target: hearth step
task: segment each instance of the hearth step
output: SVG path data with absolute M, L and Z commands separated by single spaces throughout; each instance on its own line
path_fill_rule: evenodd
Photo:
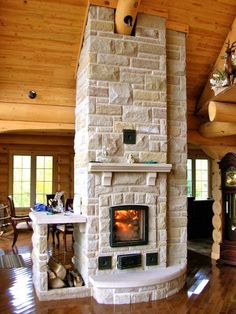
M 167 282 L 179 277 L 186 272 L 186 264 L 179 264 L 181 265 L 170 266 L 165 268 L 163 267 L 154 270 L 140 271 L 127 271 L 121 272 L 114 274 L 102 274 L 90 276 L 90 281 L 92 285 L 96 288 L 132 288 L 145 286 L 149 286 L 153 285 Z

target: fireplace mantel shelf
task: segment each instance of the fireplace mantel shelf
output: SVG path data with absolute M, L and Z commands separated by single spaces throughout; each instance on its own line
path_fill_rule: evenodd
M 157 177 L 157 173 L 167 173 L 171 171 L 172 165 L 170 164 L 166 164 L 162 163 L 158 164 L 138 163 L 131 163 L 133 164 L 125 163 L 102 163 L 90 162 L 88 166 L 89 173 L 90 172 L 101 172 L 103 173 L 102 180 L 102 185 L 106 186 L 110 186 L 111 184 L 112 177 L 112 173 L 116 172 L 143 173 L 147 173 L 147 185 L 155 185 L 156 177 Z

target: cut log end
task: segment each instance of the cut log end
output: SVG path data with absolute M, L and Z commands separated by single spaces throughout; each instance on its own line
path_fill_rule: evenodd
M 216 106 L 214 102 L 210 102 L 208 106 L 208 111 L 209 119 L 211 122 L 214 121 L 216 114 Z

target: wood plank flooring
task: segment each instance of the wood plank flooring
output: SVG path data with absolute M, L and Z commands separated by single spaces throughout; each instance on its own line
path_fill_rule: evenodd
M 24 259 L 26 267 L 11 269 L 0 269 L 0 312 L 5 314 L 16 313 L 63 314 L 67 313 L 74 314 L 127 314 L 131 313 L 140 314 L 183 314 L 188 313 L 195 314 L 231 314 L 236 313 L 236 267 L 226 266 L 222 265 L 218 266 L 211 262 L 210 258 L 191 251 L 189 251 L 187 280 L 185 288 L 177 294 L 167 299 L 159 301 L 128 305 L 103 305 L 99 304 L 92 298 L 76 299 L 42 302 L 38 300 L 34 292 L 32 281 L 31 264 L 31 235 L 19 235 L 15 252 L 22 255 Z M 61 261 L 67 263 L 70 259 L 73 251 L 69 251 L 66 255 L 62 252 L 63 244 L 60 249 L 50 248 L 51 252 L 53 251 Z M 11 246 L 11 237 L 7 238 L 0 238 L 0 249 L 5 251 L 5 254 L 12 253 Z

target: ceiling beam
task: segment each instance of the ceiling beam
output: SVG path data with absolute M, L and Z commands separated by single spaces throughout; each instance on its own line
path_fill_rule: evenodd
M 236 140 L 236 136 L 219 137 L 211 138 L 207 138 L 202 136 L 198 131 L 192 130 L 188 130 L 187 136 L 187 140 L 188 144 L 191 144 L 197 146 L 201 145 L 206 146 L 220 146 L 218 147 L 227 146 L 233 146 L 235 147 Z
M 50 136 L 46 135 L 42 137 L 42 135 L 22 134 L 9 134 L 3 133 L 1 134 L 0 135 L 0 145 L 5 144 L 10 145 L 14 144 L 15 145 L 42 145 L 53 146 L 57 145 L 62 146 L 69 146 L 73 148 L 74 140 L 74 136 Z
M 67 134 L 74 134 L 75 129 L 75 125 L 74 124 L 53 122 L 34 122 L 18 121 L 14 121 L 0 120 L 0 133 L 22 132 L 27 133 L 31 133 L 35 132 L 43 134 L 62 134 L 60 135 Z
M 29 122 L 49 122 L 53 123 L 55 121 L 66 124 L 75 124 L 75 107 L 69 106 L 42 105 L 38 104 L 14 103 L 0 102 L 1 111 L 1 115 L 0 119 L 3 120 Z
M 209 138 L 230 136 L 232 135 L 236 135 L 236 124 L 231 122 L 206 122 L 199 127 L 199 133 L 203 136 Z

